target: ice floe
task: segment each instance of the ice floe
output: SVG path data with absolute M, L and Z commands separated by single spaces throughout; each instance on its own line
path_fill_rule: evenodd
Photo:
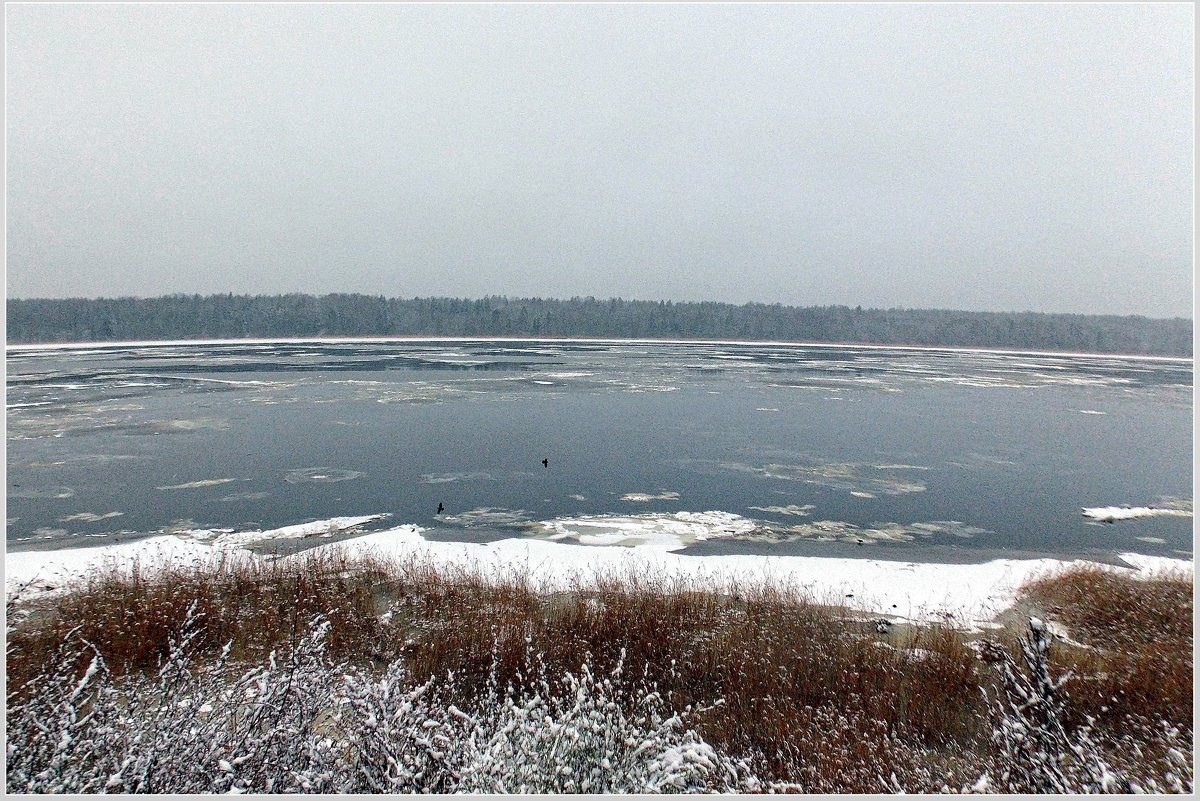
M 834 489 L 871 494 L 900 495 L 926 491 L 926 485 L 919 481 L 898 479 L 874 473 L 884 468 L 869 465 L 861 465 L 849 463 L 830 463 L 813 466 L 781 464 L 769 464 L 761 469 L 762 475 L 772 478 L 803 482 Z M 887 470 L 900 469 L 899 466 L 887 466 Z
M 77 521 L 84 522 L 96 522 L 107 519 L 122 516 L 123 512 L 114 511 L 101 514 L 88 512 L 82 512 L 76 513 L 59 518 L 59 522 L 73 522 Z
M 539 536 L 552 541 L 567 541 L 586 546 L 615 546 L 630 547 L 645 546 L 656 550 L 676 551 L 703 540 L 743 536 L 751 533 L 758 527 L 755 522 L 735 514 L 717 511 L 701 512 L 685 512 L 666 514 L 652 514 L 625 516 L 613 515 L 584 516 L 541 521 L 533 531 Z
M 687 469 L 710 474 L 720 471 L 748 473 L 772 479 L 801 482 L 848 492 L 858 497 L 874 498 L 878 495 L 902 495 L 926 491 L 926 485 L 921 481 L 896 477 L 892 471 L 905 470 L 923 470 L 928 468 L 906 465 L 878 465 L 840 462 L 823 462 L 817 458 L 789 455 L 802 463 L 772 463 L 759 467 L 747 463 L 701 459 L 680 459 L 677 463 Z
M 677 500 L 680 496 L 678 492 L 664 490 L 660 490 L 658 494 L 654 494 L 639 492 L 633 492 L 627 493 L 621 496 L 621 500 L 635 502 L 648 502 L 658 500 Z
M 455 514 L 447 514 L 439 518 L 441 522 L 468 528 L 510 528 L 521 529 L 529 527 L 532 523 L 532 514 L 524 509 L 511 509 L 495 507 L 480 507 Z
M 786 506 L 749 506 L 748 509 L 778 514 L 794 516 L 807 516 L 816 507 L 811 504 L 799 505 L 791 504 Z
M 418 479 L 419 483 L 426 484 L 432 484 L 451 483 L 461 481 L 494 481 L 498 480 L 493 474 L 483 471 L 471 471 L 469 472 L 435 473 L 421 474 Z
M 1193 517 L 1193 512 L 1189 501 L 1186 507 L 1182 505 L 1174 506 L 1165 505 L 1156 507 L 1150 506 L 1131 507 L 1126 505 L 1101 507 L 1085 507 L 1081 509 L 1083 515 L 1094 520 L 1111 523 L 1116 521 L 1159 516 Z
M 917 522 L 906 524 L 895 522 L 876 522 L 868 526 L 860 526 L 844 521 L 824 520 L 787 525 L 770 524 L 759 527 L 744 539 L 771 542 L 781 542 L 802 539 L 808 539 L 821 542 L 839 542 L 866 545 L 882 542 L 910 542 L 918 538 L 928 539 L 936 535 L 948 535 L 966 539 L 985 533 L 992 533 L 985 529 L 969 526 L 959 521 L 939 521 Z
M 355 529 L 366 523 L 385 518 L 387 514 L 375 514 L 361 516 L 337 517 L 261 531 L 237 531 L 230 529 L 189 529 L 178 532 L 180 536 L 209 543 L 217 548 L 239 547 L 251 544 L 277 540 L 301 539 L 313 537 L 326 538 Z
M 291 470 L 284 475 L 284 480 L 289 483 L 332 483 L 354 479 L 364 475 L 359 471 L 316 467 Z
M 172 431 L 193 431 L 209 429 L 214 430 L 227 430 L 230 424 L 227 420 L 216 418 L 196 418 L 194 419 L 178 419 L 163 421 L 154 421 L 148 424 L 148 427 L 165 432 Z
M 220 485 L 237 481 L 233 478 L 219 478 L 217 479 L 205 479 L 173 485 L 159 486 L 155 488 L 161 490 L 172 490 L 201 488 Z
M 230 502 L 260 500 L 269 497 L 271 493 L 263 491 L 249 492 L 235 493 L 216 499 L 222 502 Z

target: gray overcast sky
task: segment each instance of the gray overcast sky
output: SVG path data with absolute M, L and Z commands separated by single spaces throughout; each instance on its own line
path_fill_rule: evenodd
M 1192 5 L 770 5 L 766 6 L 6 5 L 7 290 L 10 297 L 362 291 L 390 296 L 495 294 L 1084 312 L 1192 316 L 1194 47 Z

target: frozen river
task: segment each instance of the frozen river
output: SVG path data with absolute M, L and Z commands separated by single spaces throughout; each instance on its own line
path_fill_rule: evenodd
M 7 351 L 7 509 L 9 550 L 94 546 L 175 531 L 192 538 L 312 544 L 367 530 L 416 523 L 427 539 L 481 541 L 531 536 L 612 547 L 647 545 L 688 553 L 794 554 L 951 562 L 1038 555 L 1106 557 L 1119 552 L 1192 557 L 1192 363 L 1181 360 L 862 347 L 654 342 L 375 340 L 154 344 L 12 348 Z M 1083 514 L 1083 509 L 1124 506 L 1143 511 Z

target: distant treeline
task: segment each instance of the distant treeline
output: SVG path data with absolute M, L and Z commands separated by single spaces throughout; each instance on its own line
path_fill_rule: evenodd
M 388 298 L 355 294 L 307 295 L 176 295 L 152 298 L 50 299 L 8 299 L 7 304 L 7 339 L 9 343 L 178 339 L 277 338 L 328 336 L 501 336 L 764 340 L 981 347 L 1003 349 L 1054 350 L 1180 356 L 1192 356 L 1192 321 L 1123 316 L 902 309 L 867 309 L 842 306 L 797 307 L 751 303 L 689 302 L 488 297 L 477 300 L 442 298 Z

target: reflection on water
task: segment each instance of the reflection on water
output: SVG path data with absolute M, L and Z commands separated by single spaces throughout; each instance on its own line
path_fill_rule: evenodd
M 9 546 L 95 544 L 98 538 L 192 528 L 263 532 L 316 520 L 388 514 L 390 523 L 417 523 L 437 537 L 540 536 L 538 525 L 571 520 L 637 520 L 652 540 L 675 515 L 720 512 L 750 522 L 719 540 L 726 550 L 793 552 L 819 544 L 860 546 L 876 555 L 898 549 L 917 559 L 924 549 L 1074 553 L 1132 550 L 1172 556 L 1191 552 L 1191 516 L 1148 515 L 1103 525 L 1080 514 L 1082 509 L 1114 506 L 1157 507 L 1191 498 L 1191 362 L 1183 360 L 990 353 L 889 348 L 692 343 L 339 341 L 9 349 L 7 391 Z M 631 542 L 630 532 L 599 535 L 593 525 L 590 542 Z M 713 547 L 713 538 L 689 536 L 694 547 Z

